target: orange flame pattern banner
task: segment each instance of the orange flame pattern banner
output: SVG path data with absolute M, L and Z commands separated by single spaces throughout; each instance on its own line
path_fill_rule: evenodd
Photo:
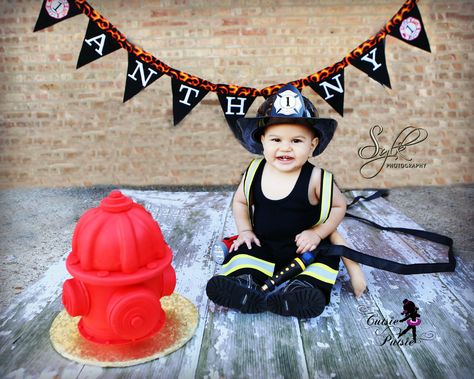
M 139 59 L 149 64 L 158 71 L 191 86 L 203 89 L 207 91 L 238 96 L 253 97 L 262 96 L 267 97 L 277 92 L 285 83 L 277 84 L 266 87 L 260 90 L 252 88 L 226 84 L 215 84 L 206 80 L 171 67 L 156 58 L 151 54 L 127 40 L 124 34 L 122 33 L 89 4 L 84 0 L 75 0 L 77 7 L 87 16 L 116 41 L 119 45 L 130 53 L 132 53 Z M 310 83 L 314 83 L 319 82 L 332 75 L 340 71 L 350 64 L 352 60 L 361 56 L 366 53 L 374 46 L 385 38 L 397 25 L 401 23 L 405 15 L 413 9 L 417 0 L 406 0 L 402 7 L 386 24 L 381 31 L 357 47 L 343 58 L 341 61 L 334 64 L 306 77 L 290 82 L 294 86 L 301 90 Z

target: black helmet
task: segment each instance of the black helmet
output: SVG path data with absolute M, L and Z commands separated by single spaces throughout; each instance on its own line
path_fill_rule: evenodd
M 337 124 L 337 120 L 319 118 L 318 112 L 310 100 L 300 94 L 297 88 L 290 84 L 287 84 L 279 90 L 276 94 L 269 96 L 259 108 L 256 117 L 252 118 L 242 118 L 236 121 L 241 131 L 241 142 L 246 149 L 251 152 L 257 154 L 262 154 L 263 148 L 261 141 L 261 136 L 267 126 L 279 124 L 298 124 L 307 126 L 316 134 L 319 139 L 318 145 L 314 151 L 313 156 L 321 154 L 333 137 Z

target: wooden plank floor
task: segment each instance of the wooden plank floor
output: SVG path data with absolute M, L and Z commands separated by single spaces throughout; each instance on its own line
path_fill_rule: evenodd
M 333 291 L 331 303 L 319 318 L 300 321 L 271 314 L 246 315 L 211 304 L 204 293 L 207 280 L 219 270 L 210 258 L 211 245 L 221 236 L 233 234 L 235 228 L 230 210 L 231 192 L 168 192 L 123 190 L 126 194 L 145 206 L 160 224 L 165 238 L 175 253 L 173 263 L 177 273 L 177 292 L 187 297 L 198 307 L 200 318 L 196 334 L 183 348 L 164 358 L 128 368 L 104 368 L 82 365 L 63 358 L 54 351 L 49 341 L 49 327 L 56 314 L 62 309 L 60 299 L 62 282 L 68 277 L 63 259 L 49 269 L 42 279 L 26 291 L 0 317 L 0 378 L 7 378 L 147 378 L 290 378 L 379 377 L 468 378 L 474 367 L 471 352 L 474 348 L 472 329 L 473 286 L 472 263 L 460 259 L 455 273 L 430 274 L 406 276 L 389 273 L 367 267 L 363 268 L 368 280 L 369 291 L 359 299 L 354 298 L 347 273 L 342 265 Z M 440 261 L 446 256 L 444 247 L 418 239 L 387 232 L 380 232 L 354 220 L 345 219 L 339 229 L 350 245 L 357 249 L 407 262 Z M 421 228 L 395 209 L 383 198 L 358 205 L 349 211 L 384 225 Z M 404 297 L 413 300 L 420 309 L 422 323 L 417 329 L 417 344 L 411 345 L 399 344 L 411 339 L 411 332 L 398 339 L 398 332 L 406 327 L 405 323 L 382 325 L 383 321 L 399 320 Z

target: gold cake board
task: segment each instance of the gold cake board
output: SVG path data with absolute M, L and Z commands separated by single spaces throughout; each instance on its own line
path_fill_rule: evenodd
M 169 354 L 179 349 L 194 335 L 198 322 L 198 312 L 194 304 L 179 294 L 173 293 L 172 295 L 161 299 L 161 304 L 166 316 L 165 324 L 159 332 L 146 340 L 115 345 L 104 345 L 91 342 L 83 338 L 79 333 L 77 327 L 80 317 L 72 317 L 64 310 L 59 313 L 52 323 L 50 330 L 50 337 L 53 347 L 60 355 L 83 364 L 105 367 L 125 367 L 144 363 Z

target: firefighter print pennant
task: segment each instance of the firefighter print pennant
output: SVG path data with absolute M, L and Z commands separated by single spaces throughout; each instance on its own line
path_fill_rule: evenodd
M 79 56 L 76 68 L 79 68 L 91 62 L 120 49 L 120 45 L 109 35 L 94 22 L 90 19 Z
M 75 1 L 71 0 L 44 0 L 36 23 L 33 31 L 35 32 L 46 28 L 67 19 L 75 16 L 83 12 L 76 6 Z
M 343 117 L 344 95 L 344 68 L 319 82 L 313 83 L 309 83 L 310 87 L 317 93 L 337 112 Z
M 365 54 L 358 57 L 350 61 L 350 64 L 367 74 L 370 77 L 386 87 L 391 88 L 390 80 L 386 64 L 385 53 L 385 39 L 383 39 Z
M 163 73 L 157 71 L 150 65 L 136 57 L 133 53 L 128 53 L 128 65 L 125 90 L 123 101 L 124 103 L 137 94 L 142 90 L 151 84 L 163 75 Z
M 244 117 L 255 99 L 255 97 L 251 96 L 234 95 L 218 93 L 219 102 L 223 111 L 228 124 L 231 128 L 234 133 L 238 130 L 236 123 L 237 119 Z
M 429 42 L 419 10 L 415 2 L 413 9 L 405 14 L 400 24 L 396 25 L 387 32 L 392 36 L 411 45 L 419 48 L 428 52 L 431 52 Z
M 175 126 L 186 117 L 197 104 L 206 96 L 209 91 L 196 87 L 184 83 L 173 78 L 172 77 L 171 81 L 173 101 L 173 122 Z

